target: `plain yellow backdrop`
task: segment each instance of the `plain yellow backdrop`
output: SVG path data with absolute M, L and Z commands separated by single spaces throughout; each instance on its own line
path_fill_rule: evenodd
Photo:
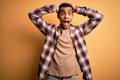
M 37 80 L 37 79 L 36 75 L 39 62 L 40 55 L 43 44 L 44 37 L 41 33 L 32 23 L 29 19 L 28 17 L 28 13 L 36 8 L 41 7 L 45 5 L 54 4 L 61 2 L 63 2 L 63 0 L 1 0 L 0 3 L 0 80 Z M 90 7 L 96 9 L 104 15 L 104 19 L 103 20 L 97 28 L 91 33 L 85 37 L 86 39 L 91 66 L 94 80 L 120 80 L 120 28 L 120 11 L 119 6 L 120 1 L 118 0 L 66 0 L 64 1 L 68 2 L 81 6 L 85 6 Z M 44 16 L 45 20 L 51 23 L 55 23 L 57 26 L 59 23 L 59 21 L 56 16 L 56 13 L 54 13 Z M 71 23 L 76 24 L 78 24 L 83 22 L 87 20 L 87 18 L 80 15 L 74 14 L 73 22 Z M 81 78 L 81 75 L 78 76 Z

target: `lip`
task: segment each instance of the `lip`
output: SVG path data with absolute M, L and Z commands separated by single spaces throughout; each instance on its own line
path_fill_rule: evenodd
M 70 23 L 70 21 L 68 20 L 63 20 L 63 23 Z

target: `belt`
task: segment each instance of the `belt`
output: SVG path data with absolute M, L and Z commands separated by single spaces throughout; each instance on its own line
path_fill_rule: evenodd
M 68 76 L 62 77 L 54 76 L 49 74 L 47 75 L 52 76 L 58 79 L 69 79 L 73 77 L 74 76 L 76 75 Z
M 56 78 L 63 79 L 69 79 L 73 77 L 71 76 L 67 76 L 65 77 L 58 77 Z

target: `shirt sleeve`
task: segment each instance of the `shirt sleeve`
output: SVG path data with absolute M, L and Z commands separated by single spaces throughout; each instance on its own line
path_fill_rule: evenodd
M 86 35 L 92 31 L 102 20 L 103 19 L 103 15 L 96 10 L 95 10 L 91 8 L 82 7 L 78 7 L 77 13 L 83 15 L 83 16 L 87 16 L 89 19 L 84 23 L 77 26 L 81 28 L 82 28 L 84 33 L 84 35 Z
M 40 8 L 38 8 L 33 11 L 28 13 L 28 15 L 31 20 L 38 29 L 45 35 L 46 35 L 47 30 L 49 30 L 52 25 L 52 24 L 47 23 L 42 17 L 44 15 L 48 13 L 52 13 L 56 11 L 55 10 L 54 5 L 47 5 L 45 6 L 44 6 Z

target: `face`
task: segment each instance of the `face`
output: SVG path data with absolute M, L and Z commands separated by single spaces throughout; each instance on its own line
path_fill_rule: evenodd
M 71 7 L 62 7 L 59 9 L 60 11 L 58 14 L 58 19 L 60 20 L 60 24 L 66 29 L 68 29 L 70 26 L 73 16 L 73 11 Z

